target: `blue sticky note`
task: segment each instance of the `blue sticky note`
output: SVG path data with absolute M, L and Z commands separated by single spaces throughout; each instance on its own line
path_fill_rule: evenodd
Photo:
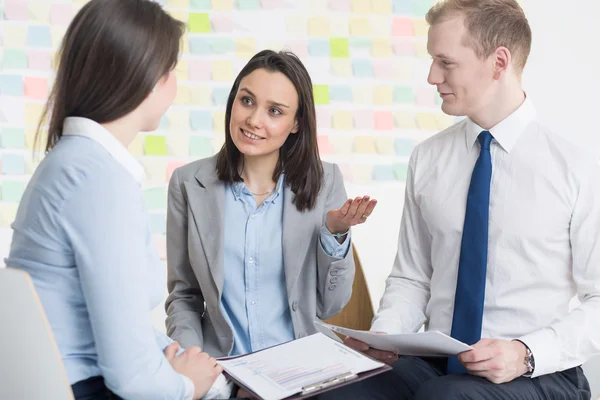
M 25 190 L 26 185 L 25 182 L 19 181 L 2 181 L 2 200 L 8 202 L 19 202 Z
M 414 8 L 414 4 L 416 3 L 425 2 L 424 0 L 393 0 L 393 13 L 397 14 L 406 15 L 408 16 L 413 14 L 412 13 Z
M 24 85 L 22 76 L 16 75 L 0 75 L 0 95 L 19 96 L 24 96 Z
M 28 63 L 27 56 L 25 50 L 15 49 L 4 49 L 2 68 L 7 69 L 22 69 L 27 68 Z
M 371 40 L 367 38 L 357 37 L 352 37 L 350 38 L 349 39 L 349 47 L 351 48 L 364 49 L 370 49 L 372 46 L 372 42 Z
M 166 214 L 164 213 L 160 213 L 156 214 L 151 214 L 149 215 L 150 221 L 149 223 L 152 234 L 165 234 L 166 232 Z
M 353 94 L 351 86 L 341 85 L 330 85 L 330 101 L 351 102 L 353 99 Z
M 191 136 L 190 141 L 189 152 L 190 156 L 201 158 L 207 157 L 213 155 L 213 139 L 209 137 L 197 136 Z
M 19 149 L 25 147 L 25 133 L 23 129 L 15 128 L 3 128 L 0 138 L 0 143 L 2 148 L 14 148 Z
M 2 155 L 2 173 L 5 175 L 21 175 L 25 174 L 25 163 L 24 156 L 19 154 L 6 154 L 6 153 Z
M 352 60 L 352 69 L 354 77 L 373 77 L 374 73 L 373 72 L 373 68 L 371 60 Z
M 213 88 L 212 93 L 212 101 L 214 105 L 222 106 L 226 105 L 230 90 L 229 88 L 224 88 L 221 87 L 217 88 Z
M 237 0 L 236 3 L 238 9 L 243 10 L 255 10 L 260 8 L 260 0 Z
M 190 37 L 189 42 L 190 53 L 195 54 L 201 54 L 206 55 L 211 54 L 211 42 L 208 38 L 202 37 Z
M 413 89 L 411 86 L 394 86 L 393 99 L 394 103 L 409 104 L 415 104 L 415 97 Z
M 167 200 L 166 191 L 164 187 L 157 187 L 155 188 L 146 189 L 143 194 L 146 205 L 149 210 L 162 209 L 166 209 L 167 205 Z
M 163 130 L 167 130 L 169 126 L 169 122 L 167 117 L 165 116 L 167 115 L 163 115 L 161 118 L 160 122 L 159 129 Z
M 408 2 L 412 4 L 413 8 L 413 16 L 424 18 L 427 13 L 432 6 L 433 6 L 434 2 L 430 1 L 418 0 L 414 0 L 412 1 Z
M 197 10 L 206 10 L 211 9 L 211 0 L 190 0 L 190 8 Z
M 310 56 L 319 57 L 329 57 L 331 53 L 331 49 L 329 40 L 311 39 L 308 42 L 308 51 Z
M 232 53 L 235 48 L 235 44 L 233 38 L 220 37 L 218 38 L 213 38 L 211 41 L 211 49 L 212 53 L 217 54 L 223 54 Z
M 404 156 L 408 157 L 411 154 L 414 147 L 413 141 L 412 139 L 402 138 L 396 138 L 394 142 L 394 146 L 396 154 L 399 156 Z
M 51 34 L 49 26 L 29 26 L 28 30 L 27 41 L 27 47 L 39 47 L 50 48 L 52 47 L 51 38 Z
M 213 127 L 213 120 L 211 111 L 192 110 L 190 113 L 190 125 L 192 130 L 196 131 L 200 130 L 204 130 L 211 131 Z
M 372 180 L 377 181 L 390 181 L 397 180 L 392 165 L 374 165 L 372 171 Z
M 393 169 L 396 180 L 401 181 L 406 181 L 406 179 L 408 171 L 408 164 L 404 163 L 393 164 Z

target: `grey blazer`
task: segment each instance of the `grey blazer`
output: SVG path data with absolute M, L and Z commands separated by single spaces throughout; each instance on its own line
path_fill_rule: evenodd
M 217 179 L 215 168 L 217 156 L 190 163 L 175 170 L 169 184 L 167 228 L 168 289 L 169 295 L 166 301 L 167 318 L 166 322 L 168 335 L 185 347 L 196 345 L 213 356 L 224 356 L 229 354 L 233 345 L 233 334 L 220 309 L 220 303 L 224 280 L 223 250 L 224 236 L 224 206 L 225 184 Z M 283 229 L 283 255 L 289 306 L 296 338 L 317 332 L 313 322 L 315 318 L 326 319 L 339 313 L 350 299 L 355 268 L 351 249 L 343 260 L 332 258 L 323 251 L 319 239 L 320 231 L 328 211 L 342 206 L 347 197 L 340 169 L 334 164 L 324 163 L 324 185 L 320 191 L 316 205 L 312 210 L 300 213 L 292 203 L 293 194 L 287 185 L 284 190 Z

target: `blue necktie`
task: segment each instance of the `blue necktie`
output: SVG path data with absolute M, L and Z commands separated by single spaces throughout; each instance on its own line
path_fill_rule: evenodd
M 468 194 L 460 255 L 451 334 L 452 337 L 469 345 L 476 343 L 481 339 L 481 335 L 485 290 L 488 247 L 488 234 L 490 187 L 492 169 L 490 145 L 493 138 L 489 131 L 482 131 L 478 138 L 481 146 L 481 150 L 473 171 Z M 449 357 L 448 362 L 448 374 L 465 374 L 466 370 L 457 357 Z

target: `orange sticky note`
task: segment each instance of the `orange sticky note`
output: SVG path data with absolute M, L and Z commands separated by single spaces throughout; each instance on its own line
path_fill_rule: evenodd
M 374 114 L 374 124 L 376 130 L 394 130 L 394 117 L 392 111 L 376 111 Z
M 46 78 L 30 77 L 24 77 L 24 94 L 26 98 L 44 100 L 47 98 L 48 92 L 48 82 Z
M 412 19 L 407 17 L 395 17 L 392 22 L 392 36 L 414 36 L 413 24 Z

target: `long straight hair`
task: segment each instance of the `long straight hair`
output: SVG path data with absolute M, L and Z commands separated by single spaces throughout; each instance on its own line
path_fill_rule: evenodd
M 240 167 L 243 160 L 242 155 L 231 138 L 230 125 L 232 107 L 242 79 L 257 69 L 265 69 L 271 72 L 279 72 L 285 75 L 293 84 L 298 94 L 298 109 L 296 115 L 299 131 L 295 134 L 289 136 L 279 151 L 279 159 L 273 174 L 273 180 L 277 181 L 282 173 L 285 172 L 286 183 L 295 195 L 293 201 L 298 211 L 310 210 L 315 207 L 319 191 L 323 183 L 323 168 L 319 155 L 317 141 L 316 116 L 313 93 L 312 82 L 307 70 L 295 54 L 285 51 L 276 52 L 271 50 L 263 50 L 255 55 L 241 71 L 234 82 L 228 98 L 225 117 L 225 143 L 218 153 L 216 168 L 218 178 L 222 181 L 230 183 L 243 181 L 240 172 Z
M 35 143 L 41 139 L 44 122 L 50 117 L 45 151 L 49 152 L 62 136 L 63 125 L 66 118 L 71 116 L 84 117 L 99 123 L 111 122 L 126 115 L 137 108 L 150 93 L 156 84 L 177 63 L 181 38 L 185 31 L 185 25 L 168 15 L 159 4 L 149 0 L 91 0 L 74 17 L 62 41 L 56 80 L 38 126 Z

